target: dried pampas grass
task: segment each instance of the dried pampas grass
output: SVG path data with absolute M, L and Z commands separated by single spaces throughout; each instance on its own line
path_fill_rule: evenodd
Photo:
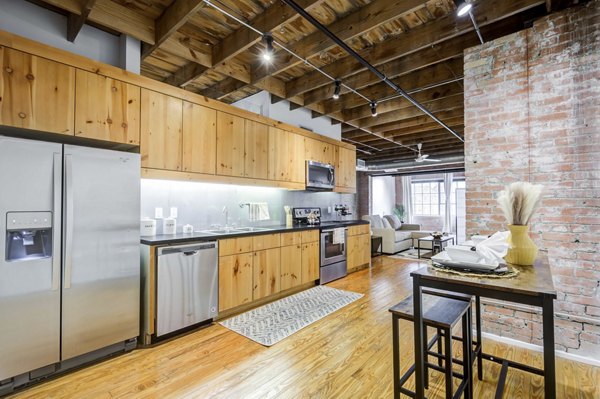
M 541 199 L 542 185 L 536 185 L 526 182 L 516 182 L 511 184 L 504 190 L 500 192 L 497 201 L 508 223 L 512 225 L 528 225 L 533 214 L 539 206 Z

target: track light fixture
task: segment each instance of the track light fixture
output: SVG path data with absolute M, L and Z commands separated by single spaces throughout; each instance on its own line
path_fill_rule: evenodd
M 273 59 L 274 52 L 273 43 L 273 39 L 272 35 L 268 32 L 263 35 L 263 40 L 265 43 L 266 48 L 265 48 L 263 52 L 262 57 L 264 61 L 269 62 Z
M 371 101 L 370 104 L 371 113 L 372 117 L 376 117 L 378 115 L 377 110 L 377 103 L 375 101 Z
M 457 15 L 459 16 L 463 16 L 467 14 L 471 11 L 472 7 L 472 6 L 468 1 L 464 0 L 454 0 L 455 4 L 457 8 Z
M 335 86 L 334 92 L 333 95 L 333 99 L 339 99 L 341 87 L 341 81 L 336 79 L 334 82 Z

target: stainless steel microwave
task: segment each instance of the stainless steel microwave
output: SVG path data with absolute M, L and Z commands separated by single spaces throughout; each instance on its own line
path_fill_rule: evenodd
M 306 190 L 323 191 L 332 191 L 335 187 L 335 169 L 332 165 L 308 160 L 306 163 Z

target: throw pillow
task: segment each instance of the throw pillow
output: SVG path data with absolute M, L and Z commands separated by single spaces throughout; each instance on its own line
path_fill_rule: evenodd
M 389 229 L 393 229 L 393 228 L 390 224 L 387 218 L 385 216 L 382 221 L 383 221 L 383 224 L 384 228 Z
M 371 227 L 375 229 L 382 229 L 383 227 L 383 223 L 381 217 L 378 215 L 373 215 L 370 217 L 371 221 Z
M 394 230 L 398 230 L 400 229 L 402 224 L 397 215 L 385 215 L 384 218 L 388 221 L 390 225 Z

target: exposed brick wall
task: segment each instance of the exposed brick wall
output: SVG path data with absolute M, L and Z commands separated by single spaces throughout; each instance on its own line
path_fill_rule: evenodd
M 467 197 L 467 234 L 488 233 L 506 228 L 504 220 L 496 204 L 497 192 L 510 182 L 522 180 L 545 184 L 542 206 L 531 225 L 532 237 L 541 249 L 547 250 L 558 294 L 555 325 L 557 348 L 596 359 L 600 357 L 600 57 L 600 1 L 596 0 L 544 18 L 535 22 L 532 28 L 467 50 L 465 54 L 465 153 Z M 499 304 L 487 306 L 484 325 L 487 332 L 540 344 L 542 336 L 540 315 L 527 308 L 517 309 Z

